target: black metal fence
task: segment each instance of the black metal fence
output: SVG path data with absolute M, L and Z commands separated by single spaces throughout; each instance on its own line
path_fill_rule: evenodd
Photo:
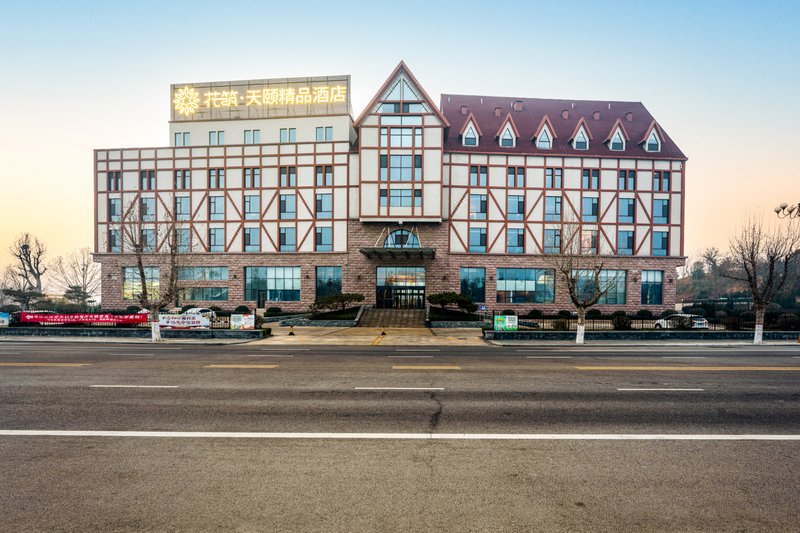
M 586 317 L 586 330 L 642 330 L 675 329 L 684 330 L 699 329 L 714 331 L 742 331 L 753 330 L 755 326 L 755 316 L 751 313 L 743 313 L 738 316 L 703 317 L 707 323 L 707 328 L 695 328 L 692 320 L 672 318 L 646 317 L 636 314 L 623 314 L 618 312 L 611 315 L 594 315 Z M 541 316 L 518 316 L 519 329 L 531 329 L 561 331 L 577 330 L 577 316 L 543 315 Z M 764 324 L 764 330 L 800 331 L 800 313 L 766 313 Z

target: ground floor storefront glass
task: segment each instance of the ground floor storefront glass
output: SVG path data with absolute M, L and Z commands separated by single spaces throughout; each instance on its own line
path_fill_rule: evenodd
M 300 267 L 245 267 L 245 299 L 249 301 L 257 301 L 261 307 L 263 301 L 300 301 Z
M 376 307 L 391 309 L 421 309 L 425 307 L 425 267 L 377 267 L 376 296 Z

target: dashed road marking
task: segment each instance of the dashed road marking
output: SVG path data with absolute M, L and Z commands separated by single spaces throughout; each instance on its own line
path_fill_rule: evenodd
M 617 388 L 616 391 L 658 391 L 660 392 L 664 391 L 685 392 L 701 392 L 705 389 L 697 388 Z
M 391 368 L 394 370 L 461 370 L 461 366 L 449 365 L 396 365 Z
M 0 366 L 7 367 L 77 367 L 90 366 L 90 364 L 84 363 L 56 363 L 34 362 L 0 362 Z
M 90 388 L 134 388 L 157 389 L 174 389 L 179 388 L 179 386 L 169 385 L 91 385 Z
M 800 371 L 800 367 L 790 366 L 777 367 L 757 366 L 575 366 L 577 370 L 594 371 L 600 370 L 603 371 Z
M 271 369 L 278 368 L 278 365 L 271 365 L 249 364 L 215 364 L 203 366 L 204 368 L 225 369 Z
M 386 391 L 395 391 L 393 390 L 402 391 L 442 391 L 446 389 L 443 387 L 354 387 L 354 390 L 363 390 Z

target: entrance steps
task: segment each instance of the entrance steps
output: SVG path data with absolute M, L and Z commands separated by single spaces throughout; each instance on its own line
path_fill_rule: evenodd
M 358 324 L 359 327 L 376 327 L 399 328 L 416 328 L 425 327 L 425 309 L 378 309 L 370 308 L 364 310 Z

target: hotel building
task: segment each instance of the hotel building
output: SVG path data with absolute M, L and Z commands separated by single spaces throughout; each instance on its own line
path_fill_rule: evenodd
M 572 309 L 564 284 L 554 273 L 554 259 L 568 244 L 562 242 L 566 225 L 578 228 L 580 254 L 599 256 L 607 278 L 616 281 L 598 306 L 606 310 L 660 310 L 674 307 L 676 270 L 683 262 L 686 156 L 640 102 L 565 100 L 443 94 L 438 104 L 432 100 L 402 61 L 355 120 L 350 107 L 350 76 L 338 76 L 181 84 L 171 86 L 170 146 L 95 150 L 95 258 L 102 266 L 102 303 L 107 309 L 133 305 L 140 278 L 123 229 L 133 227 L 144 245 L 149 284 L 167 283 L 167 235 L 178 238 L 180 303 L 232 308 L 238 305 L 304 310 L 318 297 L 341 291 L 365 294 L 365 303 L 381 308 L 422 308 L 427 294 L 445 291 L 464 292 L 489 309 L 551 310 Z

